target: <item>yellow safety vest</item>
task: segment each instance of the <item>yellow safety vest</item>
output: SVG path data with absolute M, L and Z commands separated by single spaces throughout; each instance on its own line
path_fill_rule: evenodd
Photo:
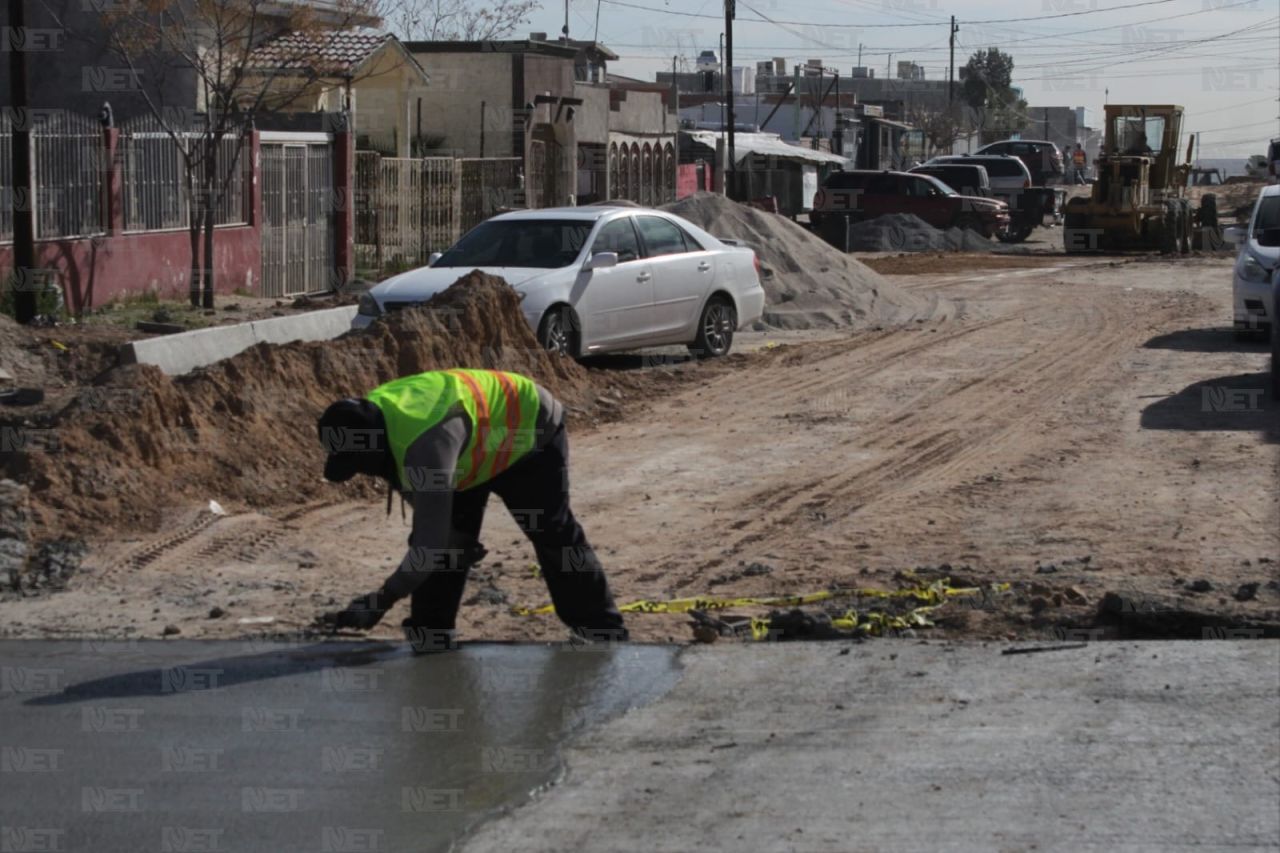
M 388 444 L 393 456 L 402 489 L 409 487 L 404 468 L 405 454 L 414 441 L 445 418 L 456 406 L 461 406 L 471 423 L 470 438 L 457 463 L 454 488 L 465 490 L 491 480 L 534 448 L 536 441 L 535 426 L 540 403 L 536 384 L 525 376 L 499 371 L 458 369 L 446 371 L 434 371 L 408 376 L 384 384 L 365 395 L 382 412 L 386 426 Z

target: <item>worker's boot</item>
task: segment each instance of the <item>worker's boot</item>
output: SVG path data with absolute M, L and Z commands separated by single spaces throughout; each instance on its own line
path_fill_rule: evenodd
M 588 628 L 579 626 L 570 628 L 570 641 L 573 646 L 582 647 L 607 647 L 615 644 L 624 643 L 629 640 L 629 632 L 625 627 L 605 628 Z
M 414 654 L 430 654 L 456 650 L 458 646 L 455 629 L 435 629 L 412 626 L 407 619 L 401 624 L 405 637 Z

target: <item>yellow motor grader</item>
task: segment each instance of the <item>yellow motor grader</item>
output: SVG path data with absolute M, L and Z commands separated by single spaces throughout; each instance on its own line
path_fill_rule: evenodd
M 1173 105 L 1106 105 L 1103 148 L 1095 161 L 1095 177 L 1090 198 L 1072 198 L 1066 204 L 1064 220 L 1064 248 L 1068 254 L 1133 249 L 1149 249 L 1169 253 L 1222 245 L 1215 195 L 1205 194 L 1196 208 L 1185 195 L 1195 137 L 1189 139 L 1184 162 L 1176 162 L 1184 107 Z

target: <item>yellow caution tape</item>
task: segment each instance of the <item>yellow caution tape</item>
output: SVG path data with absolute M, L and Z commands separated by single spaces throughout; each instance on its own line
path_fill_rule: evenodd
M 723 610 L 738 607 L 793 607 L 846 597 L 899 598 L 914 598 L 926 605 L 939 605 L 949 597 L 974 595 L 982 593 L 982 588 L 951 588 L 949 578 L 943 578 L 927 585 L 894 590 L 867 588 L 843 588 L 795 595 L 727 598 L 695 597 L 664 600 L 639 600 L 620 606 L 619 610 L 624 613 L 686 613 L 692 610 Z M 512 614 L 523 616 L 552 614 L 555 606 L 547 604 L 533 608 L 516 606 L 511 609 Z M 1010 588 L 1008 583 L 992 585 L 992 591 L 1001 592 Z

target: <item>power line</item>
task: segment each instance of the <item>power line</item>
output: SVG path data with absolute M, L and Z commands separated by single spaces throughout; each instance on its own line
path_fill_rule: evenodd
M 1171 53 L 1186 49 L 1190 47 L 1220 40 L 1235 35 L 1256 29 L 1280 20 L 1276 18 L 1214 36 L 1188 41 L 1183 45 L 1170 48 L 1166 45 L 1160 45 L 1134 53 L 1131 48 L 1122 54 L 1130 58 L 1098 64 L 1092 70 L 1098 70 L 1116 65 L 1152 59 L 1152 54 Z M 1062 62 L 1023 66 L 1028 69 L 1051 67 L 1061 67 L 1065 65 L 1089 64 L 1097 61 L 1098 57 L 1086 57 L 1076 60 L 1066 60 Z
M 1144 2 L 1131 3 L 1102 9 L 1091 9 L 1047 15 L 1017 18 L 965 21 L 969 24 L 987 24 L 1014 23 L 1070 17 L 1116 11 L 1136 7 L 1166 4 L 1177 0 L 1144 0 Z
M 1119 29 L 1140 28 L 1148 24 L 1157 23 L 1213 12 L 1225 11 L 1239 7 L 1256 5 L 1257 0 L 1239 0 L 1235 2 L 1211 8 L 1207 6 L 1201 10 L 1147 19 L 1126 23 L 1066 32 L 1038 35 L 1007 42 L 998 42 L 986 46 L 1007 47 L 1020 47 L 1029 42 L 1050 40 Z M 1094 44 L 1073 39 L 1074 42 L 1083 46 Z M 1001 29 L 1007 29 L 1014 33 L 1019 31 L 1006 27 L 997 27 Z
M 1188 131 L 1198 135 L 1202 135 L 1211 133 L 1232 132 L 1243 129 L 1263 125 L 1273 125 L 1277 119 L 1274 118 L 1266 120 L 1228 127 L 1210 129 L 1208 130 L 1194 130 Z
M 676 10 L 651 7 L 619 0 L 601 0 L 610 5 L 635 9 L 647 12 L 721 21 L 721 16 L 687 12 Z M 847 28 L 858 29 L 881 28 L 901 28 L 946 26 L 946 22 L 938 23 L 920 23 L 882 24 L 845 24 L 825 23 L 820 25 L 824 28 Z M 765 23 L 777 25 L 814 26 L 813 21 L 778 21 L 761 18 L 749 18 L 737 17 L 738 22 Z

